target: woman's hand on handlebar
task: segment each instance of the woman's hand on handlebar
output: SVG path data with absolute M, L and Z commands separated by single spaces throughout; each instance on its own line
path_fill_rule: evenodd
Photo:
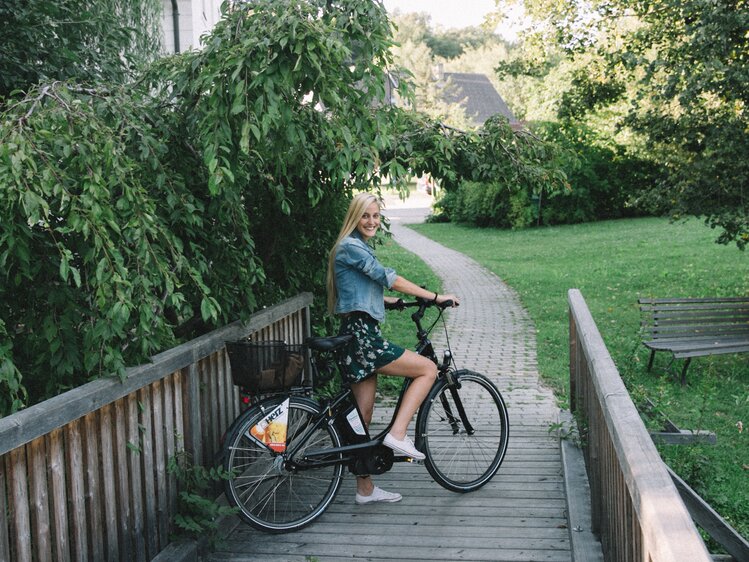
M 406 308 L 406 303 L 400 298 L 395 299 L 386 297 L 385 302 L 385 310 L 402 310 Z
M 397 297 L 385 295 L 384 298 L 384 302 L 386 310 L 402 310 L 404 307 L 404 303 L 403 299 Z
M 456 295 L 450 294 L 438 294 L 436 298 L 436 303 L 443 308 L 452 307 L 456 307 L 460 305 L 460 299 Z

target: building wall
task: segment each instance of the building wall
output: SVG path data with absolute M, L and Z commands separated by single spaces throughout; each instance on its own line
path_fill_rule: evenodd
M 200 48 L 200 37 L 205 33 L 211 30 L 220 18 L 220 9 L 222 0 L 177 0 L 177 9 L 179 16 L 179 53 L 193 48 Z M 168 53 L 176 53 L 175 44 L 173 14 L 174 10 L 172 0 L 162 0 L 163 10 L 162 22 L 164 51 Z

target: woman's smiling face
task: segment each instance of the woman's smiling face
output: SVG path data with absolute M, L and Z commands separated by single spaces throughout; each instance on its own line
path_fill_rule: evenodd
M 375 202 L 372 202 L 367 208 L 357 224 L 357 230 L 361 235 L 366 242 L 375 235 L 380 225 L 381 218 L 379 205 Z

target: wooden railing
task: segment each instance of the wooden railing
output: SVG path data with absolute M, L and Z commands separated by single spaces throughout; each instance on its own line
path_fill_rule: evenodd
M 655 447 L 622 381 L 580 292 L 573 288 L 568 294 L 570 327 L 570 407 L 580 426 L 591 493 L 593 530 L 601 539 L 605 558 L 609 561 L 699 562 L 712 560 Z
M 309 307 L 313 299 L 308 292 L 253 315 L 248 323 L 235 323 L 153 357 L 151 363 L 129 369 L 124 382 L 115 377 L 97 380 L 0 420 L 0 561 L 63 561 L 150 560 L 167 546 L 177 499 L 177 481 L 166 472 L 167 463 L 181 449 L 188 453 L 196 464 L 210 465 L 219 449 L 221 435 L 240 411 L 239 395 L 232 383 L 224 342 L 252 335 L 253 339 L 277 339 L 300 344 L 310 332 Z

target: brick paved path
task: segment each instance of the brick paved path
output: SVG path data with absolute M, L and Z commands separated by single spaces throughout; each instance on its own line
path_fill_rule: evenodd
M 330 562 L 340 560 L 518 560 L 571 560 L 571 555 L 559 441 L 549 433 L 549 426 L 558 421 L 558 410 L 551 391 L 541 384 L 536 370 L 535 328 L 514 293 L 498 277 L 465 256 L 441 246 L 403 226 L 407 221 L 419 221 L 425 210 L 394 203 L 387 212 L 397 242 L 420 256 L 443 280 L 444 291 L 461 296 L 461 307 L 449 311 L 448 322 L 451 344 L 460 368 L 469 368 L 486 374 L 498 385 L 508 405 L 510 420 L 510 438 L 507 456 L 494 479 L 475 494 L 457 494 L 446 491 L 433 482 L 423 466 L 398 464 L 389 472 L 375 478 L 380 486 L 403 493 L 403 502 L 392 504 L 356 506 L 353 501 L 355 485 L 353 476 L 348 475 L 336 500 L 319 520 L 300 532 L 282 535 L 265 535 L 239 523 L 224 546 L 204 560 L 218 561 L 289 560 Z M 381 403 L 376 409 L 373 430 L 389 418 L 392 409 Z M 433 338 L 437 352 L 444 346 L 436 329 Z
M 540 407 L 549 417 L 549 423 L 556 420 L 557 411 L 551 391 L 540 387 L 537 373 L 535 329 L 527 313 L 522 307 L 516 293 L 495 275 L 464 255 L 440 245 L 404 226 L 410 222 L 421 222 L 424 210 L 420 208 L 397 208 L 387 211 L 395 241 L 406 249 L 416 253 L 443 281 L 443 290 L 457 295 L 462 298 L 462 306 L 448 312 L 452 347 L 464 357 L 465 367 L 499 376 L 498 385 L 503 392 L 522 387 L 537 390 L 546 398 Z M 434 340 L 439 342 L 436 332 Z

